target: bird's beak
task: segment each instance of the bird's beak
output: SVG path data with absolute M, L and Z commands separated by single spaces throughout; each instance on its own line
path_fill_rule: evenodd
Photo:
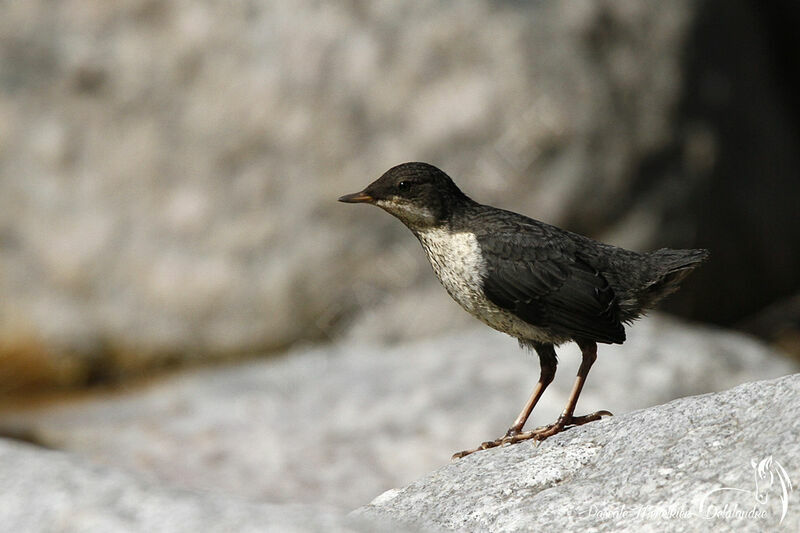
M 349 194 L 342 196 L 337 201 L 348 203 L 370 203 L 374 202 L 374 198 L 368 194 L 360 192 Z

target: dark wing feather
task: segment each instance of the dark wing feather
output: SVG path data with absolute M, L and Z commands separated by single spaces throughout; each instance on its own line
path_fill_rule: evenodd
M 547 329 L 558 335 L 573 338 L 577 337 L 604 343 L 622 343 L 625 339 L 625 332 L 619 317 L 619 310 L 613 290 L 601 273 L 591 266 L 588 258 L 582 258 L 574 242 L 568 239 L 555 239 L 549 226 L 524 224 L 507 231 L 477 237 L 486 262 L 487 272 L 484 281 L 484 293 L 490 301 L 535 326 Z

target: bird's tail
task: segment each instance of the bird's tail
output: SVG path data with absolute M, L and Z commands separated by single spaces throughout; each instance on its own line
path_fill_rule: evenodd
M 653 274 L 651 280 L 640 294 L 643 308 L 651 308 L 663 298 L 676 291 L 685 277 L 709 257 L 710 253 L 705 249 L 676 250 L 672 249 L 659 249 L 648 254 L 652 267 Z

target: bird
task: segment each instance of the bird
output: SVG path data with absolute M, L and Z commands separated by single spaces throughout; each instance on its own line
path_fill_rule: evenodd
M 581 416 L 575 416 L 575 408 L 589 371 L 597 357 L 597 344 L 622 344 L 626 339 L 625 327 L 679 288 L 680 281 L 710 256 L 706 249 L 662 249 L 641 253 L 606 244 L 514 212 L 478 203 L 466 195 L 445 172 L 428 163 L 407 162 L 393 167 L 361 191 L 339 197 L 340 202 L 373 204 L 399 219 L 418 239 L 438 279 L 450 296 L 466 311 L 490 327 L 516 338 L 521 347 L 535 351 L 540 362 L 540 376 L 530 397 L 506 433 L 501 437 L 455 454 L 454 460 L 478 451 L 532 439 L 541 441 L 562 431 L 612 415 L 604 410 Z M 555 347 L 573 341 L 581 350 L 582 360 L 565 408 L 554 423 L 527 431 L 523 429 L 537 403 L 555 375 L 558 362 Z

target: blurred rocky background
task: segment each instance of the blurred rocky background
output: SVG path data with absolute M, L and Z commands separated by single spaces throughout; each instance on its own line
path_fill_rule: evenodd
M 5 413 L 1 434 L 157 472 L 169 484 L 237 486 L 255 470 L 272 473 L 243 496 L 275 500 L 329 486 L 327 503 L 346 505 L 425 472 L 397 464 L 431 468 L 430 454 L 455 445 L 456 434 L 424 430 L 420 441 L 399 451 L 380 443 L 369 482 L 359 484 L 341 473 L 365 454 L 310 452 L 269 463 L 226 462 L 243 451 L 214 439 L 227 415 L 247 414 L 260 438 L 238 428 L 236 442 L 291 449 L 297 419 L 310 429 L 318 416 L 333 424 L 360 417 L 402 435 L 391 408 L 364 417 L 368 403 L 346 403 L 329 416 L 324 410 L 354 380 L 379 381 L 400 367 L 335 372 L 331 383 L 322 369 L 368 364 L 342 355 L 362 345 L 426 353 L 425 338 L 446 352 L 454 332 L 482 329 L 441 291 L 414 239 L 400 223 L 376 209 L 337 204 L 336 197 L 360 189 L 396 163 L 420 159 L 441 167 L 475 198 L 638 251 L 667 246 L 710 248 L 712 257 L 663 308 L 687 319 L 756 335 L 784 353 L 800 354 L 800 88 L 794 76 L 800 61 L 795 35 L 800 18 L 797 3 L 711 0 L 659 3 L 625 0 L 525 2 L 253 1 L 0 1 L 0 406 Z M 684 351 L 718 355 L 727 370 L 714 382 L 684 375 L 669 365 L 648 375 L 653 394 L 619 405 L 623 410 L 797 370 L 763 345 L 754 360 L 729 354 L 753 352 L 714 348 L 703 334 L 667 338 Z M 220 368 L 202 378 L 222 389 L 182 388 L 182 374 L 160 378 L 156 391 L 139 396 L 141 377 L 163 375 L 167 369 L 280 354 L 308 368 L 287 378 L 282 366 L 242 384 Z M 180 391 L 215 398 L 240 390 L 264 390 L 257 400 L 242 400 L 194 424 L 205 454 L 183 470 L 164 467 L 185 452 L 180 413 L 195 408 Z M 486 345 L 488 352 L 506 351 L 530 372 L 509 403 L 521 404 L 536 375 L 535 363 L 506 341 Z M 112 452 L 128 449 L 117 440 L 95 441 L 120 415 L 130 450 L 124 461 Z M 89 389 L 91 393 L 54 428 L 53 406 Z M 328 436 L 347 450 L 370 433 L 359 425 Z M 133 394 L 103 410 L 97 387 Z M 160 436 L 164 454 L 136 448 L 149 430 Z M 478 377 L 490 371 L 488 355 L 463 358 Z M 406 393 L 447 375 L 409 375 Z M 420 417 L 441 399 L 433 395 L 414 403 Z M 322 481 L 316 465 L 335 462 L 341 467 Z M 470 415 L 454 411 L 435 420 L 455 425 Z M 202 477 L 212 462 L 227 482 Z M 653 339 L 667 334 L 660 327 L 642 327 Z M 641 361 L 658 364 L 643 341 Z M 491 410 L 492 423 L 507 427 L 506 418 Z M 306 354 L 322 349 L 324 364 Z M 147 418 L 153 400 L 164 408 Z M 305 390 L 328 391 L 305 400 Z M 158 425 L 175 419 L 179 430 Z M 284 417 L 290 399 L 295 418 Z
M 693 246 L 710 247 L 713 259 L 668 306 L 687 317 L 732 326 L 797 293 L 800 283 L 798 88 L 785 74 L 798 63 L 790 19 L 799 11 L 792 4 L 747 2 L 491 2 L 411 3 L 393 1 L 307 2 L 72 1 L 55 3 L 35 1 L 3 2 L 0 26 L 0 384 L 2 390 L 105 382 L 176 362 L 260 353 L 335 336 L 362 310 L 419 287 L 445 302 L 417 245 L 398 223 L 378 211 L 338 205 L 334 198 L 360 188 L 399 161 L 426 160 L 445 168 L 473 197 L 635 249 Z M 434 330 L 451 318 L 415 304 L 412 319 Z M 413 322 L 401 335 L 417 336 Z

